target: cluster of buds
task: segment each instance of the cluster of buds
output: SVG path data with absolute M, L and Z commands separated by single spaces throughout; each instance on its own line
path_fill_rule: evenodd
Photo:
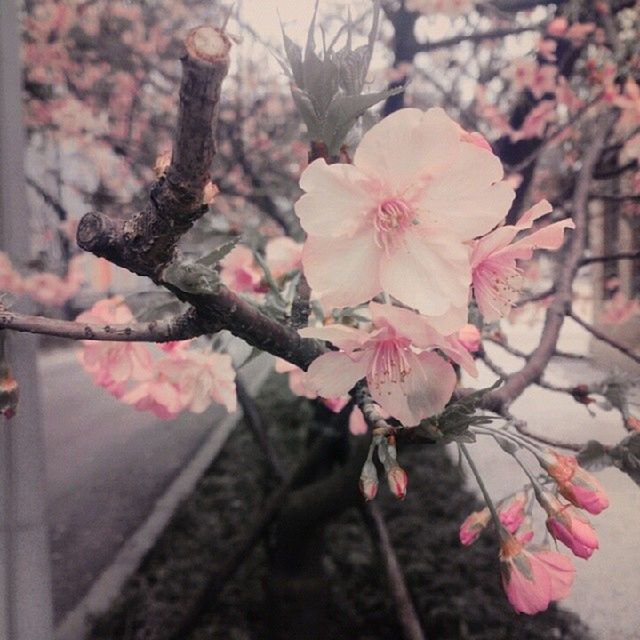
M 395 438 L 391 436 L 385 437 L 376 435 L 369 449 L 369 454 L 363 466 L 360 478 L 360 489 L 366 500 L 374 500 L 378 490 L 378 471 L 373 460 L 373 453 L 377 449 L 378 458 L 383 467 L 390 490 L 398 499 L 402 499 L 406 496 L 408 480 L 407 472 L 397 463 L 397 452 L 395 444 Z
M 544 546 L 530 545 L 533 535 L 525 510 L 530 514 L 534 501 L 529 489 L 506 499 L 496 505 L 491 504 L 467 517 L 460 527 L 460 540 L 465 546 L 473 543 L 493 519 L 500 542 L 500 559 L 502 584 L 509 601 L 516 611 L 531 614 L 545 610 L 551 602 L 564 598 L 569 592 L 576 572 L 569 558 Z M 533 495 L 546 514 L 546 527 L 552 537 L 566 546 L 577 557 L 588 559 L 599 546 L 597 535 L 589 520 L 579 509 L 598 514 L 609 505 L 608 498 L 597 479 L 580 467 L 575 457 L 567 456 L 551 450 L 536 453 L 539 463 L 556 485 L 558 495 L 542 487 L 534 477 L 529 474 Z M 563 502 L 559 496 L 564 497 L 569 502 Z

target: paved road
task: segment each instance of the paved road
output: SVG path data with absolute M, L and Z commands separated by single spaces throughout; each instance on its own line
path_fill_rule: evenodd
M 39 367 L 42 381 L 48 486 L 48 514 L 50 524 L 53 568 L 54 607 L 56 622 L 77 604 L 92 582 L 109 563 L 122 543 L 146 518 L 154 504 L 181 469 L 192 457 L 215 425 L 225 413 L 224 409 L 209 410 L 202 415 L 188 414 L 174 421 L 160 421 L 151 414 L 132 410 L 90 383 L 71 352 L 59 352 L 40 358 Z
M 575 557 L 577 575 L 572 593 L 562 604 L 580 615 L 600 640 L 637 640 L 640 636 L 640 609 L 637 603 L 640 592 L 640 551 L 638 530 L 640 509 L 640 488 L 624 474 L 615 469 L 605 469 L 597 474 L 610 498 L 611 506 L 599 515 L 590 518 L 600 537 L 600 549 L 587 561 Z M 618 413 L 594 409 L 595 417 L 591 417 L 583 406 L 564 395 L 533 387 L 514 403 L 512 410 L 516 416 L 527 419 L 530 430 L 556 438 L 583 443 L 592 438 L 612 445 L 627 435 L 622 427 Z M 521 470 L 489 438 L 481 439 L 470 449 L 492 494 L 499 498 L 509 493 L 524 481 Z M 607 372 L 581 362 L 564 359 L 551 366 L 545 376 L 550 382 L 558 384 L 576 384 L 604 377 Z M 586 353 L 588 348 L 588 336 L 572 321 L 568 319 L 561 335 L 560 348 L 571 351 Z M 537 343 L 540 327 L 515 326 L 506 332 L 511 336 L 511 343 L 523 350 L 530 350 Z M 506 354 L 500 348 L 487 345 L 487 352 L 508 371 L 517 370 L 523 362 Z M 482 369 L 480 382 L 485 386 L 496 379 L 488 370 Z M 536 530 L 541 540 L 543 526 L 539 522 Z

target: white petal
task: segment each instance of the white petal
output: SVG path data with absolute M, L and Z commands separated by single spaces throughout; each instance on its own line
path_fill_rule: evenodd
M 446 230 L 464 240 L 469 240 L 488 232 L 506 217 L 515 195 L 514 190 L 505 182 L 497 182 L 502 179 L 503 171 L 499 158 L 469 143 L 461 143 L 462 150 L 455 164 L 444 173 L 436 178 L 427 186 L 418 204 L 421 219 L 424 224 Z
M 428 316 L 442 316 L 449 313 L 452 306 L 460 309 L 466 306 L 471 278 L 468 248 L 456 239 L 439 234 L 422 233 L 417 226 L 416 230 L 406 234 L 401 244 L 388 256 L 383 256 L 380 272 L 380 278 L 383 290 L 407 305 Z M 441 327 L 445 333 L 451 333 L 460 327 Z
M 305 385 L 323 397 L 333 397 L 346 394 L 355 384 L 359 380 L 365 376 L 370 358 L 370 354 L 358 361 L 353 360 L 343 353 L 337 352 L 331 352 L 321 356 L 312 362 L 305 377 Z
M 459 143 L 458 127 L 439 107 L 425 111 L 405 107 L 388 116 L 369 130 L 363 137 L 354 156 L 354 164 L 365 173 L 373 177 L 378 177 L 388 187 L 393 188 L 399 196 L 419 180 L 440 171 L 456 157 Z
M 375 243 L 372 229 L 366 229 L 353 237 L 335 238 L 312 236 L 308 237 L 303 250 L 302 261 L 306 277 L 316 297 L 320 298 L 323 305 L 327 308 L 354 306 L 368 301 L 381 291 L 379 276 L 380 249 Z
M 323 159 L 317 159 L 306 168 L 301 177 L 300 186 L 306 193 L 295 203 L 295 210 L 305 231 L 315 236 L 338 236 L 352 234 L 363 222 L 365 216 L 377 204 L 368 185 L 369 181 L 354 165 L 342 164 L 327 165 Z

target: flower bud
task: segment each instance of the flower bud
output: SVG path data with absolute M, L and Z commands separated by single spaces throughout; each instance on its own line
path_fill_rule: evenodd
M 562 503 L 549 493 L 545 492 L 541 497 L 541 503 L 549 515 L 546 524 L 547 528 L 552 536 L 567 546 L 577 556 L 587 560 L 599 546 L 597 535 L 588 520 L 573 506 Z
M 369 501 L 374 499 L 377 493 L 378 487 L 378 477 L 377 470 L 374 464 L 371 460 L 367 460 L 362 469 L 359 484 L 361 492 L 365 498 L 365 499 Z
M 13 378 L 9 367 L 0 362 L 0 414 L 7 419 L 12 418 L 15 414 L 18 401 L 19 389 L 17 381 Z
M 473 543 L 487 526 L 490 520 L 490 512 L 487 506 L 485 508 L 479 511 L 471 513 L 464 521 L 460 527 L 459 536 L 461 544 L 467 546 Z
M 387 478 L 388 484 L 393 494 L 399 499 L 404 499 L 406 495 L 408 479 L 406 472 L 398 465 L 396 464 L 390 466 L 387 472 Z

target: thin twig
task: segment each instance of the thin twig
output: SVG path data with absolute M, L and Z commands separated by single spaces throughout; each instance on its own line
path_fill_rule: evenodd
M 403 633 L 404 640 L 427 640 L 408 589 L 404 575 L 396 554 L 391 542 L 388 530 L 382 512 L 376 503 L 368 503 L 362 508 L 365 512 L 365 521 L 367 521 L 378 544 L 385 569 L 389 585 L 396 607 L 398 621 Z
M 635 352 L 624 345 L 614 340 L 592 325 L 586 322 L 572 311 L 571 310 L 568 314 L 573 320 L 599 340 L 607 344 L 620 352 L 635 362 L 640 364 L 640 356 Z

